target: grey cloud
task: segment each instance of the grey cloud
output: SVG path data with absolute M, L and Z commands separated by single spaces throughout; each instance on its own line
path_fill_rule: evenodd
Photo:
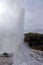
M 38 29 L 36 28 L 41 29 L 43 29 L 43 2 L 42 4 L 43 1 L 41 0 L 42 1 L 38 0 L 25 0 L 25 7 L 24 5 L 25 9 L 25 25 L 24 29 L 25 27 L 25 32 L 29 32 L 31 31 L 35 32 L 32 30 Z M 37 32 L 38 32 L 38 31 L 37 30 Z

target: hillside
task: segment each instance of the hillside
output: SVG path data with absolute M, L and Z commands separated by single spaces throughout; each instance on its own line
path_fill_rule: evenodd
M 24 34 L 24 41 L 28 43 L 30 47 L 38 50 L 42 50 L 43 52 L 43 34 L 35 33 L 28 33 Z

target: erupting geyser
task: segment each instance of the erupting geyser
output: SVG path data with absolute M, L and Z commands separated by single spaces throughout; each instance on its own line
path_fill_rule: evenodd
M 24 9 L 19 6 L 18 5 L 15 1 L 13 2 L 11 1 L 10 3 L 10 0 L 6 0 L 6 1 L 1 0 L 0 3 L 0 52 L 14 52 L 18 45 L 24 42 L 23 41 L 24 35 L 23 37 L 24 33 L 24 29 L 23 31 L 24 27 Z M 8 3 L 8 1 L 9 1 L 9 2 Z

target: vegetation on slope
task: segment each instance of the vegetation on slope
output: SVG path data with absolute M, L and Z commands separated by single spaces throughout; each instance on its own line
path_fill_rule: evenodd
M 28 33 L 24 34 L 24 41 L 28 43 L 30 47 L 35 49 L 42 50 L 43 52 L 43 34 L 35 33 Z

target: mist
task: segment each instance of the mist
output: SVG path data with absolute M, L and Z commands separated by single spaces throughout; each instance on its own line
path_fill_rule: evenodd
M 13 1 L 15 0 L 5 0 L 7 1 L 0 0 L 0 52 L 14 52 L 14 51 L 17 47 L 19 44 L 23 43 L 24 33 L 24 8 L 20 7 L 20 4 L 17 3 L 17 0 Z M 20 2 L 19 1 L 19 3 L 20 3 Z

